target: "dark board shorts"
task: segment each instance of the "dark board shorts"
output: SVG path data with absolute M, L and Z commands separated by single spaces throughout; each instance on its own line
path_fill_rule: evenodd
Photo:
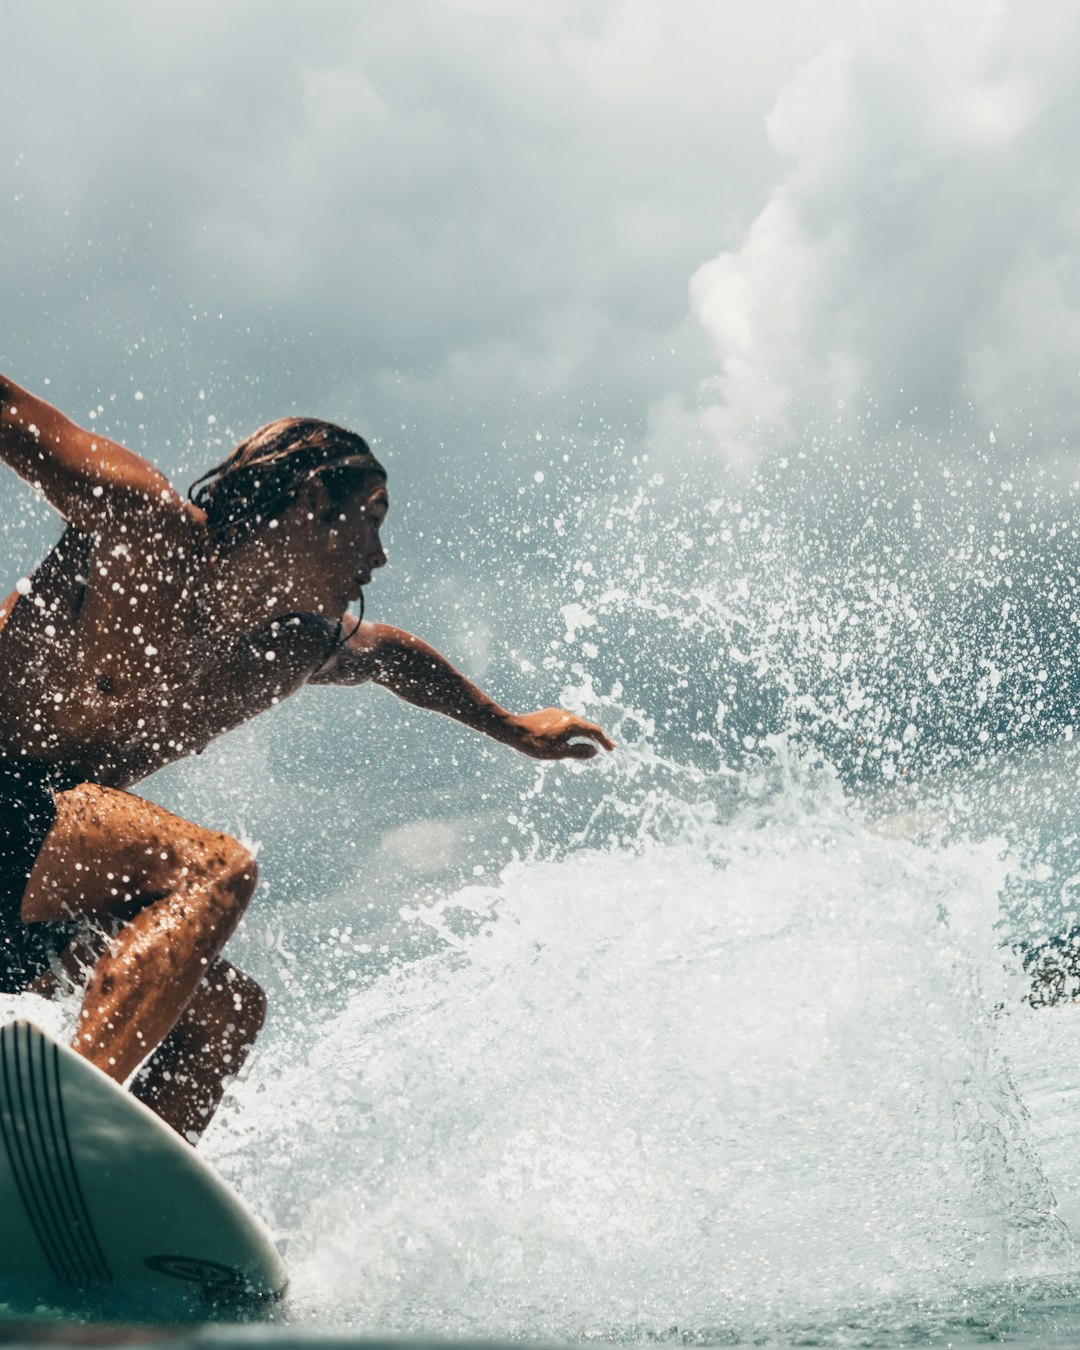
M 20 918 L 20 908 L 26 885 L 39 851 L 56 815 L 53 792 L 59 788 L 54 767 L 21 757 L 0 757 L 0 993 L 18 993 L 52 965 L 53 958 L 69 944 L 71 933 L 68 925 L 41 923 L 25 925 Z

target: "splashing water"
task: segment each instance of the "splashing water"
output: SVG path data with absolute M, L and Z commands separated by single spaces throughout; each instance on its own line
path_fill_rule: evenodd
M 333 941 L 307 912 L 280 900 L 269 918 L 296 959 L 259 1054 L 206 1139 L 207 1154 L 270 1222 L 287 1249 L 294 1325 L 453 1335 L 729 1339 L 809 1327 L 826 1339 L 867 1307 L 894 1308 L 876 1330 L 937 1306 L 945 1323 L 997 1316 L 1004 1288 L 1057 1281 L 1076 1264 L 1061 1163 L 1073 1130 L 1046 1149 L 1025 1097 L 1063 1100 L 1022 1057 L 1044 1039 L 1006 940 L 1052 915 L 1061 883 L 1080 868 L 1046 810 L 1016 809 L 1015 786 L 1046 781 L 1043 804 L 1076 794 L 1076 766 L 1065 733 L 1067 622 L 1015 604 L 1016 592 L 1072 595 L 1059 544 L 1019 561 L 996 520 L 985 538 L 947 519 L 934 535 L 919 513 L 918 566 L 899 526 L 869 539 L 864 517 L 825 538 L 791 519 L 788 501 L 682 503 L 658 521 L 642 493 L 610 511 L 600 551 L 584 525 L 557 590 L 536 585 L 536 558 L 522 562 L 519 613 L 499 585 L 478 583 L 470 611 L 525 651 L 535 630 L 561 635 L 539 669 L 565 682 L 564 701 L 611 729 L 622 749 L 609 762 L 518 777 L 454 748 L 444 782 L 435 754 L 395 777 L 373 757 L 362 765 L 367 792 L 450 834 L 467 820 L 474 852 L 493 859 L 478 882 L 461 866 L 405 884 L 372 859 L 365 885 L 342 891 Z M 487 681 L 520 689 L 537 677 L 508 663 Z M 256 825 L 266 838 L 294 804 L 287 793 Z M 1063 755 L 1052 775 L 1029 766 L 1051 744 Z M 252 935 L 237 957 L 265 977 Z
M 999 844 L 928 849 L 877 835 L 852 816 L 831 774 L 794 768 L 697 839 L 649 845 L 636 854 L 601 849 L 509 868 L 497 887 L 469 887 L 415 915 L 447 937 L 445 951 L 380 975 L 321 1028 L 319 1046 L 304 1060 L 248 1080 L 239 1101 L 243 1140 L 232 1152 L 218 1135 L 217 1160 L 289 1235 L 296 1315 L 406 1332 L 579 1336 L 757 1324 L 918 1289 L 925 1297 L 1063 1259 L 1069 1248 L 996 1043 L 993 928 L 1004 871 Z M 481 921 L 468 938 L 454 934 L 460 912 Z

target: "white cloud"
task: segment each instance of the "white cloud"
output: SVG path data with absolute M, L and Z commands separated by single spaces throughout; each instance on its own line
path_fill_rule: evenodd
M 10 156 L 0 207 L 5 295 L 0 365 L 32 387 L 48 373 L 56 399 L 77 416 L 129 380 L 145 391 L 146 438 L 114 420 L 111 433 L 160 447 L 190 412 L 180 401 L 206 387 L 222 424 L 242 429 L 296 405 L 394 438 L 408 422 L 421 446 L 437 438 L 465 446 L 485 423 L 511 444 L 514 425 L 574 426 L 586 415 L 630 426 L 672 377 L 689 387 L 702 372 L 701 345 L 683 341 L 686 277 L 699 258 L 743 229 L 775 170 L 763 123 L 775 92 L 859 0 L 771 1 L 740 8 L 707 0 L 552 0 L 425 0 L 381 7 L 326 0 L 310 13 L 300 5 L 116 0 L 107 31 L 83 3 L 12 0 L 6 33 L 5 140 Z
M 1075 175 L 1075 76 L 1067 54 L 1077 50 L 1080 16 L 1072 6 L 959 0 L 890 0 L 865 8 L 859 22 L 827 44 L 782 90 L 766 122 L 770 143 L 790 163 L 737 248 L 724 251 L 695 271 L 689 287 L 693 310 L 714 345 L 719 369 L 700 386 L 699 420 L 727 460 L 751 463 L 767 444 L 796 440 L 856 400 L 884 428 L 899 422 L 938 430 L 970 402 L 978 422 L 1003 427 L 1016 439 L 1028 434 L 1043 455 L 1071 440 L 1080 361 L 1080 192 Z

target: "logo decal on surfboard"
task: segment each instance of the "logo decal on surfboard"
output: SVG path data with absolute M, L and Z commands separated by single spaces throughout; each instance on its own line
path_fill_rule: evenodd
M 0 1301 L 22 1300 L 32 1306 L 43 1300 L 79 1310 L 105 1286 L 152 1300 L 162 1320 L 211 1304 L 277 1300 L 284 1295 L 288 1277 L 269 1234 L 207 1162 L 154 1114 L 86 1060 L 26 1020 L 0 1025 Z
M 156 1272 L 216 1289 L 240 1289 L 246 1285 L 245 1278 L 241 1272 L 224 1264 L 200 1258 L 175 1255 L 156 1255 L 145 1257 L 145 1265 Z

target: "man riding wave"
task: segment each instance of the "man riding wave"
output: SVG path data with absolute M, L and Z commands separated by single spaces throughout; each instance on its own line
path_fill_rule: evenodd
M 192 753 L 307 685 L 377 683 L 414 705 L 436 710 L 538 759 L 587 758 L 614 745 L 599 727 L 556 708 L 516 716 L 499 706 L 424 641 L 391 626 L 353 620 L 346 611 L 386 560 L 379 534 L 389 506 L 386 473 L 360 436 L 322 420 L 287 417 L 261 428 L 197 484 L 186 501 L 149 462 L 122 446 L 77 426 L 54 408 L 0 376 L 0 459 L 47 498 L 67 523 L 63 535 L 39 567 L 0 607 L 0 992 L 53 992 L 59 971 L 84 988 L 72 1047 L 119 1082 L 136 1073 L 130 1089 L 187 1139 L 197 1140 L 265 1020 L 266 998 L 258 984 L 219 955 L 257 886 L 256 860 L 237 840 L 184 820 L 126 791 L 159 768 Z

